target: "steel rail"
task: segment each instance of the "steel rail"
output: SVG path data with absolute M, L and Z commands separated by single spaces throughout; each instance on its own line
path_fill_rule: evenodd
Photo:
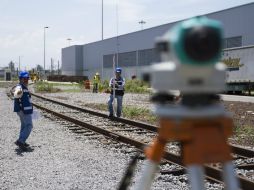
M 52 114 L 65 120 L 73 123 L 91 130 L 104 135 L 117 141 L 132 145 L 141 150 L 147 145 L 143 143 L 129 138 L 113 132 L 92 125 L 76 119 L 70 117 L 60 113 L 54 111 L 43 107 L 34 103 L 33 104 L 34 106 L 40 109 Z M 206 175 L 209 177 L 207 178 L 221 183 L 221 177 L 222 171 L 219 169 L 212 167 L 208 165 L 203 166 L 205 167 Z M 164 158 L 168 161 L 180 165 L 185 168 L 182 163 L 181 161 L 181 157 L 172 153 L 166 152 L 165 151 Z M 248 180 L 239 176 L 238 176 L 242 189 L 247 190 L 253 190 L 254 188 L 254 182 Z
M 41 96 L 37 94 L 31 93 L 34 96 L 38 98 L 44 99 L 44 100 L 52 102 L 66 107 L 74 109 L 94 115 L 105 118 L 109 118 L 106 114 L 96 111 L 89 109 L 82 108 L 77 106 L 71 105 L 48 98 Z M 112 117 L 114 118 L 110 118 L 112 121 L 115 121 L 123 123 L 137 127 L 148 130 L 153 132 L 157 132 L 158 131 L 158 127 L 153 125 L 148 124 L 143 122 L 135 121 L 124 118 Z M 237 154 L 244 157 L 249 158 L 254 157 L 254 150 L 247 149 L 236 145 L 230 145 L 233 153 Z
M 249 149 L 244 148 L 237 145 L 231 145 L 232 151 L 237 154 L 245 157 L 250 158 L 254 157 L 254 151 Z
M 35 96 L 35 97 L 43 99 L 60 105 L 70 108 L 74 109 L 94 115 L 105 118 L 109 118 L 107 114 L 106 114 L 96 111 L 89 109 L 82 108 L 77 106 L 70 105 L 65 103 L 54 100 L 53 99 L 44 97 L 37 94 L 31 93 L 31 95 Z M 158 127 L 146 123 L 140 122 L 135 121 L 126 119 L 124 118 L 113 117 L 109 119 L 111 119 L 113 121 L 121 122 L 129 125 L 133 125 L 133 126 L 148 130 L 153 132 L 157 132 L 158 128 Z

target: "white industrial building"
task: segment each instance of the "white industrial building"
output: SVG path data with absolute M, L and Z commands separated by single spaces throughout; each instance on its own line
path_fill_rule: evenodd
M 161 36 L 178 22 L 174 22 L 143 30 L 118 36 L 100 41 L 82 45 L 76 45 L 68 47 L 62 49 L 62 75 L 88 76 L 89 80 L 97 72 L 101 73 L 102 79 L 109 79 L 113 74 L 112 68 L 113 62 L 113 57 L 115 57 L 116 64 L 123 69 L 123 76 L 127 78 L 131 78 L 131 76 L 135 75 L 139 77 L 141 68 L 159 60 L 160 58 L 156 53 L 154 47 L 154 41 L 157 36 Z M 224 48 L 230 48 L 254 45 L 254 25 L 251 24 L 254 17 L 254 3 L 247 4 L 208 14 L 204 15 L 209 18 L 218 20 L 223 23 L 224 29 Z

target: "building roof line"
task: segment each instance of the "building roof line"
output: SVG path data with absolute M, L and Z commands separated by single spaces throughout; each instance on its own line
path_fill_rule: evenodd
M 235 47 L 231 48 L 227 48 L 223 49 L 223 51 L 227 51 L 232 50 L 242 49 L 253 48 L 254 46 L 254 45 L 245 45 L 247 46 Z
M 175 23 L 183 21 L 187 19 L 192 18 L 198 16 L 206 16 L 217 13 L 230 10 L 233 9 L 239 8 L 244 6 L 248 6 L 249 5 L 254 4 L 254 2 L 249 3 L 245 4 L 244 4 L 233 7 L 232 7 L 225 9 L 209 13 L 205 14 L 199 15 L 194 16 L 182 19 L 168 23 L 163 24 L 156 26 L 155 26 L 141 30 L 128 33 L 119 35 L 117 36 L 112 37 L 101 40 L 96 41 L 92 42 L 90 42 L 82 45 L 87 45 L 95 43 L 103 42 L 104 41 L 111 40 L 118 37 L 119 38 L 123 36 L 137 33 L 147 31 L 145 30 L 149 30 L 161 27 L 163 26 L 175 24 Z

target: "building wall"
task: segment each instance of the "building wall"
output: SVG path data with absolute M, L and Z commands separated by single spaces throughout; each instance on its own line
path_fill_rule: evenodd
M 73 59 L 78 57 L 73 56 L 73 50 L 69 49 L 63 52 L 63 63 L 69 62 L 67 63 L 68 68 L 67 70 L 63 64 L 63 69 L 66 71 L 72 69 L 77 69 L 79 66 L 73 67 L 68 64 L 82 64 L 83 70 L 82 74 L 91 78 L 96 72 L 100 72 L 103 79 L 109 79 L 113 72 L 112 67 L 107 66 L 111 63 L 106 63 L 105 60 L 109 61 L 111 55 L 113 64 L 113 54 L 119 53 L 119 67 L 122 63 L 123 70 L 129 72 L 123 72 L 123 75 L 128 78 L 133 75 L 137 75 L 139 78 L 140 69 L 140 65 L 147 65 L 147 60 L 151 59 L 151 62 L 158 60 L 157 56 L 146 55 L 146 51 L 154 48 L 155 37 L 162 35 L 178 22 L 175 22 L 135 32 L 111 38 L 96 42 L 83 45 L 83 54 L 82 62 L 73 61 Z M 254 45 L 254 26 L 249 22 L 254 16 L 254 3 L 248 4 L 209 14 L 206 15 L 207 17 L 221 21 L 224 27 L 225 38 L 232 42 L 231 45 L 235 45 L 235 42 L 239 42 L 239 39 L 242 40 L 239 46 Z M 126 59 L 121 59 L 121 54 L 123 58 L 126 55 L 130 55 L 132 60 L 136 59 L 136 63 L 134 63 L 124 66 L 125 62 L 127 63 Z M 231 37 L 241 37 L 236 39 Z M 146 58 L 146 62 L 142 60 Z M 76 73 L 74 70 L 72 73 Z M 104 61 L 105 66 L 103 64 Z
M 81 76 L 83 75 L 83 46 L 81 45 L 77 45 L 68 47 L 62 49 L 62 74 L 65 75 L 74 76 L 72 75 Z
M 118 52 L 120 53 L 125 52 L 131 52 L 139 50 L 154 48 L 154 41 L 155 36 L 159 36 L 163 34 L 167 27 L 157 27 L 152 29 L 148 29 L 124 35 L 119 36 L 118 39 L 116 37 L 97 42 L 92 43 L 84 45 L 83 50 L 83 56 L 84 54 L 83 61 L 84 73 L 82 74 L 89 76 L 90 79 L 91 77 L 94 73 L 99 72 L 101 73 L 103 78 L 104 78 L 104 74 L 102 65 L 103 63 L 103 57 L 104 55 L 115 54 Z
M 206 15 L 210 18 L 214 19 L 219 20 L 223 23 L 225 36 L 227 38 L 237 36 L 242 36 L 242 46 L 253 45 L 254 43 L 254 25 L 250 23 L 252 22 L 251 21 L 254 17 L 254 3 L 250 3 L 250 4 L 245 5 L 214 13 L 213 13 Z

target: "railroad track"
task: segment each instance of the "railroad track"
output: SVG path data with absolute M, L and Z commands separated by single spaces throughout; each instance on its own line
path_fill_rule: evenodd
M 107 115 L 96 111 L 75 106 L 71 105 L 61 102 L 43 97 L 36 94 L 31 94 L 35 97 L 47 101 L 40 104 L 34 102 L 34 106 L 38 108 L 70 122 L 74 123 L 78 127 L 70 129 L 81 134 L 83 129 L 84 128 L 91 130 L 104 135 L 115 140 L 134 146 L 141 150 L 149 143 L 141 141 L 144 141 L 142 137 L 140 141 L 140 136 L 149 136 L 152 137 L 147 142 L 151 142 L 151 139 L 155 136 L 158 129 L 157 127 L 145 123 L 139 122 L 134 121 L 122 118 L 115 118 L 109 119 Z M 167 162 L 181 166 L 181 168 L 173 170 L 162 170 L 160 174 L 171 174 L 180 175 L 185 173 L 185 168 L 181 162 L 181 158 L 178 154 L 166 151 L 164 158 Z M 208 180 L 221 183 L 221 171 L 219 167 L 215 167 L 211 165 L 205 165 L 205 169 Z M 233 153 L 237 156 L 235 157 L 245 159 L 254 157 L 254 151 L 242 148 L 242 147 L 231 145 Z M 240 176 L 238 176 L 242 189 L 250 190 L 254 190 L 254 182 Z M 46 102 L 50 102 L 56 104 L 72 109 L 72 111 L 67 111 L 63 108 L 61 112 L 64 112 L 64 114 L 59 112 L 59 108 L 52 108 L 57 111 L 53 111 L 51 106 L 51 109 L 45 107 Z M 94 119 L 106 125 L 106 127 L 99 127 L 93 124 L 93 120 L 88 120 L 92 117 L 97 117 Z M 253 164 L 243 164 L 238 167 L 241 169 L 253 169 Z M 136 140 L 130 137 L 133 132 L 135 133 Z M 77 113 L 85 113 L 81 118 L 80 114 L 77 118 Z M 85 121 L 80 120 L 83 117 Z M 86 130 L 84 133 L 89 134 Z M 111 124 L 114 127 L 110 127 Z M 129 127 L 124 127 L 127 125 Z

